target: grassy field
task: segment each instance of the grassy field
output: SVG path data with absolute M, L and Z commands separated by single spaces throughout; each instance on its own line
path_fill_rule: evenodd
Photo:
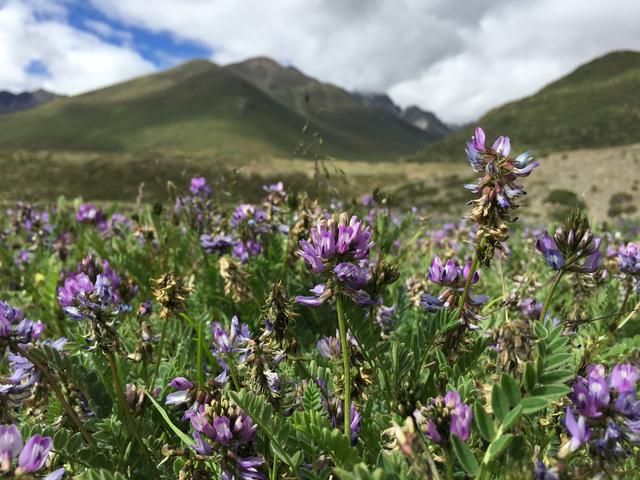
M 391 193 L 398 206 L 423 206 L 433 211 L 433 216 L 443 218 L 460 216 L 469 197 L 461 185 L 471 180 L 472 172 L 465 162 L 374 162 L 331 160 L 321 164 L 326 169 L 318 179 L 315 174 L 316 163 L 308 159 L 293 159 L 273 156 L 254 159 L 228 158 L 201 155 L 153 154 L 127 154 L 88 152 L 33 152 L 20 151 L 0 153 L 0 167 L 5 174 L 0 200 L 9 201 L 22 198 L 38 201 L 53 200 L 60 196 L 70 198 L 81 196 L 94 201 L 134 202 L 139 194 L 139 185 L 143 183 L 144 199 L 151 201 L 167 199 L 167 181 L 183 186 L 194 175 L 206 175 L 218 191 L 225 192 L 231 201 L 238 192 L 249 201 L 258 201 L 263 194 L 262 185 L 282 180 L 291 188 L 329 196 L 337 194 L 348 200 L 356 200 L 378 186 Z M 619 218 L 637 218 L 639 213 L 635 208 L 640 199 L 640 143 L 628 146 L 554 153 L 540 158 L 542 165 L 526 182 L 528 190 L 536 193 L 527 197 L 531 205 L 522 210 L 523 220 L 536 222 L 561 216 L 579 200 L 594 219 L 604 221 Z M 324 191 L 327 174 L 331 180 L 332 190 Z

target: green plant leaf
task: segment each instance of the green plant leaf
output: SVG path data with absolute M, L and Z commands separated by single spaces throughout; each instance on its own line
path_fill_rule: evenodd
M 486 412 L 484 408 L 480 403 L 476 402 L 473 407 L 475 424 L 483 438 L 489 442 L 491 442 L 495 437 L 496 432 L 494 422 Z
M 575 373 L 573 370 L 565 369 L 554 370 L 556 371 L 545 372 L 540 378 L 540 384 L 561 384 L 570 380 L 575 377 Z
M 509 445 L 513 438 L 512 434 L 508 433 L 497 438 L 492 442 L 488 448 L 484 458 L 483 463 L 487 464 L 496 459 L 500 456 Z
M 550 402 L 549 400 L 543 397 L 527 397 L 522 400 L 521 405 L 523 408 L 523 414 L 529 414 L 537 412 L 549 406 Z
M 525 388 L 527 392 L 532 392 L 535 387 L 537 380 L 535 369 L 532 363 L 529 362 L 525 365 L 523 379 Z
M 495 415 L 498 419 L 502 421 L 507 413 L 509 408 L 509 402 L 508 398 L 504 393 L 501 388 L 498 384 L 494 384 L 492 391 L 492 408 Z
M 507 432 L 519 419 L 523 411 L 523 407 L 522 404 L 518 404 L 511 410 L 507 413 L 499 429 L 503 432 Z
M 562 385 L 543 385 L 535 388 L 532 393 L 534 396 L 541 397 L 549 397 L 550 399 L 554 399 L 567 394 L 572 390 L 568 386 Z
M 458 460 L 466 472 L 470 475 L 476 477 L 479 472 L 479 466 L 478 462 L 470 448 L 460 439 L 456 435 L 451 435 L 450 439 L 452 444 L 453 450 Z
M 195 443 L 193 439 L 183 432 L 177 427 L 173 423 L 164 409 L 148 392 L 145 392 L 148 398 L 162 417 L 167 424 L 171 429 L 180 439 L 185 445 L 190 446 Z
M 520 388 L 515 380 L 508 374 L 504 373 L 501 378 L 501 387 L 503 391 L 509 400 L 510 405 L 517 405 L 520 401 L 522 397 L 520 390 Z

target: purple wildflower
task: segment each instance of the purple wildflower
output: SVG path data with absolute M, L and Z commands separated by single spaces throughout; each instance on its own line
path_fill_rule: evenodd
M 630 364 L 621 364 L 614 366 L 608 380 L 609 386 L 619 393 L 626 393 L 635 391 L 639 376 L 638 368 Z
M 570 408 L 566 408 L 565 425 L 571 436 L 571 438 L 568 444 L 568 449 L 569 453 L 574 452 L 589 441 L 591 437 L 591 432 L 587 426 L 585 417 L 579 416 L 577 422 Z
M 211 196 L 212 190 L 205 177 L 195 177 L 191 179 L 190 184 L 189 190 L 193 195 L 197 195 L 205 197 Z
M 12 460 L 19 454 L 23 447 L 23 440 L 18 428 L 14 425 L 0 425 L 0 471 L 5 471 L 9 470 Z
M 48 456 L 53 444 L 51 437 L 43 437 L 39 435 L 34 435 L 26 442 L 18 459 L 18 467 L 17 472 L 24 473 L 29 473 L 39 471 L 44 465 Z
M 457 391 L 448 391 L 444 397 L 439 396 L 433 399 L 430 405 L 420 408 L 414 412 L 414 416 L 422 431 L 426 434 L 436 443 L 443 444 L 447 444 L 450 435 L 454 435 L 464 441 L 468 440 L 471 432 L 473 416 L 472 411 L 470 406 L 463 403 Z

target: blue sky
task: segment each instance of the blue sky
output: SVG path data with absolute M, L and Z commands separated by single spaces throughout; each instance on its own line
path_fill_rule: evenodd
M 62 94 L 74 95 L 165 69 L 199 56 L 223 65 L 257 56 L 268 56 L 283 64 L 293 65 L 311 76 L 351 90 L 388 93 L 396 103 L 404 107 L 414 104 L 432 111 L 450 123 L 469 122 L 502 103 L 534 93 L 543 86 L 596 57 L 618 49 L 640 50 L 640 1 L 613 0 L 335 0 L 0 0 L 0 90 L 22 91 L 43 88 Z
M 100 37 L 103 41 L 120 46 L 131 46 L 143 57 L 159 68 L 164 69 L 194 58 L 212 58 L 213 50 L 200 42 L 182 39 L 167 31 L 155 31 L 137 26 L 109 16 L 88 2 L 81 1 L 71 3 L 68 8 L 68 23 L 74 28 Z

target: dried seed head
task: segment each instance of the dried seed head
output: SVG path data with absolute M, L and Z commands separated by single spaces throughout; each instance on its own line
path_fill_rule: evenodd
M 153 294 L 156 302 L 163 306 L 160 314 L 161 318 L 166 319 L 177 312 L 184 310 L 188 295 L 192 289 L 191 286 L 186 284 L 183 279 L 177 276 L 172 272 L 164 273 L 161 277 L 152 280 L 153 288 Z

